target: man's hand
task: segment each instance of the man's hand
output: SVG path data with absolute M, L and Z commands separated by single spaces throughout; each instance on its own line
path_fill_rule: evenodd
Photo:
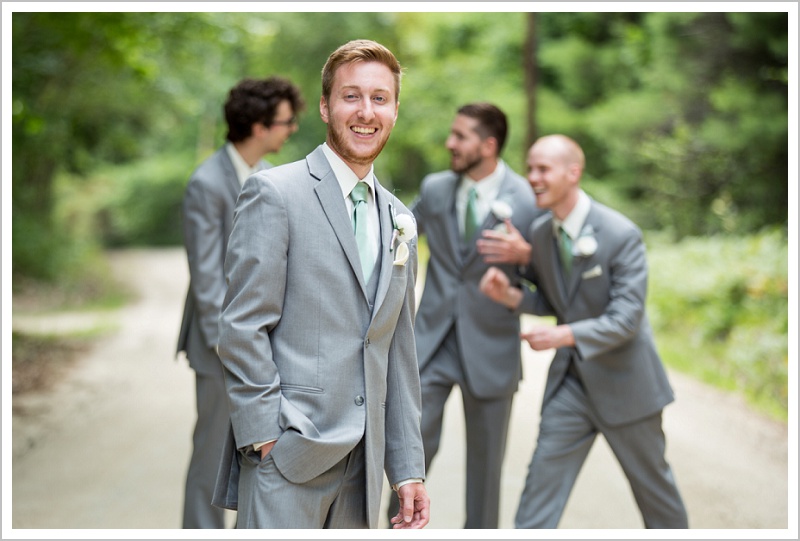
M 574 335 L 569 325 L 564 324 L 555 326 L 538 326 L 534 327 L 528 331 L 520 334 L 521 338 L 527 341 L 532 349 L 539 351 L 575 345 Z
M 510 309 L 514 310 L 518 307 L 522 299 L 523 294 L 519 289 L 510 285 L 510 281 L 507 275 L 497 267 L 490 267 L 486 271 L 479 284 L 480 291 L 494 301 L 504 305 Z
M 485 262 L 491 264 L 505 264 L 528 265 L 530 261 L 532 248 L 519 231 L 513 225 L 510 219 L 504 220 L 508 233 L 490 229 L 482 230 L 482 238 L 478 239 L 476 243 L 478 252 L 483 256 Z
M 276 441 L 272 441 L 263 445 L 263 446 L 259 448 L 259 451 L 261 455 L 261 460 L 264 460 L 266 457 L 270 452 L 274 446 Z
M 397 515 L 390 520 L 391 524 L 394 529 L 420 529 L 426 526 L 429 522 L 430 502 L 426 489 L 423 483 L 416 482 L 403 485 L 397 490 L 398 494 L 400 507 Z

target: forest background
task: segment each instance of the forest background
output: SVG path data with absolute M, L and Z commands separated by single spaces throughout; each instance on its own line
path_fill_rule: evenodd
M 537 136 L 556 132 L 570 135 L 583 146 L 588 163 L 582 187 L 593 197 L 623 212 L 643 228 L 647 240 L 650 277 L 648 308 L 662 355 L 670 367 L 747 396 L 757 408 L 785 421 L 789 407 L 789 194 L 796 177 L 796 148 L 790 157 L 790 100 L 796 114 L 796 36 L 790 45 L 788 3 L 759 4 L 759 12 L 345 12 L 14 12 L 11 16 L 11 99 L 12 157 L 12 283 L 14 297 L 39 297 L 38 310 L 112 307 L 126 300 L 104 263 L 105 250 L 137 246 L 181 245 L 180 203 L 191 170 L 225 141 L 222 108 L 228 90 L 243 77 L 285 76 L 300 86 L 307 104 L 297 132 L 271 161 L 274 165 L 302 158 L 325 138 L 325 125 L 319 120 L 320 70 L 330 52 L 351 38 L 373 38 L 389 47 L 405 67 L 398 124 L 376 165 L 377 176 L 404 201 L 411 202 L 425 173 L 448 168 L 444 142 L 457 107 L 470 101 L 492 101 L 510 117 L 510 136 L 502 158 L 523 175 L 526 149 Z M 66 337 L 34 337 L 13 333 L 14 367 L 22 366 L 34 351 L 57 351 L 70 345 Z

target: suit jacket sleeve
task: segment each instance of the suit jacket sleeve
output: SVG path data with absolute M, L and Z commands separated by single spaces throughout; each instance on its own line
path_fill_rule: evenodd
M 281 196 L 263 174 L 248 179 L 237 202 L 225 265 L 228 286 L 219 321 L 220 338 L 219 351 L 224 370 L 231 411 L 231 420 L 237 447 L 243 448 L 254 443 L 277 439 L 281 434 L 279 422 L 281 396 L 279 375 L 273 356 L 269 333 L 281 318 L 286 282 L 288 239 L 288 226 L 286 210 Z
M 614 240 L 615 247 L 609 259 L 608 266 L 611 278 L 611 282 L 607 305 L 596 316 L 570 323 L 576 343 L 576 347 L 583 359 L 587 360 L 616 348 L 633 338 L 638 331 L 644 315 L 647 289 L 647 271 L 645 249 L 641 234 L 637 229 L 632 228 L 621 231 L 621 236 Z
M 417 228 L 417 236 L 424 234 L 424 227 L 425 223 L 423 206 L 424 200 L 421 195 L 424 188 L 424 184 L 420 189 L 420 193 L 411 204 L 409 208 L 414 216 Z
M 218 319 L 225 292 L 225 281 L 222 267 L 225 254 L 224 249 L 225 244 L 223 223 L 225 219 L 225 204 L 222 193 L 215 193 L 207 187 L 200 178 L 189 180 L 183 202 L 183 232 L 191 278 L 191 293 L 195 299 L 200 328 L 206 345 L 211 349 L 218 344 Z
M 414 333 L 414 321 L 416 309 L 415 286 L 418 263 L 417 243 L 415 238 L 410 245 L 411 250 L 407 266 L 407 279 L 406 292 L 395 330 L 389 353 L 386 408 L 386 438 L 385 465 L 387 478 L 391 484 L 413 478 L 425 479 L 424 464 L 424 451 L 420 432 L 421 412 L 421 394 Z
M 515 280 L 517 284 L 523 291 L 523 298 L 519 305 L 515 311 L 516 315 L 529 314 L 533 314 L 539 316 L 552 316 L 556 315 L 555 311 L 550 304 L 542 291 L 538 287 L 538 278 L 534 267 L 528 264 L 525 268 L 523 273 L 517 275 Z M 535 257 L 532 253 L 532 258 Z

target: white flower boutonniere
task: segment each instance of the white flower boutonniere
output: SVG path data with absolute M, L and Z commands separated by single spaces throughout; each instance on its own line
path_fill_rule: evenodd
M 505 221 L 513 216 L 513 210 L 510 204 L 502 200 L 494 200 L 491 206 L 491 212 L 499 222 L 493 229 L 505 233 L 509 232 L 506 226 Z
M 392 265 L 399 266 L 404 266 L 408 260 L 410 251 L 406 242 L 401 242 L 397 247 L 394 260 Z
M 594 231 L 591 225 L 586 225 L 578 238 L 573 245 L 573 255 L 579 257 L 588 257 L 594 254 L 599 246 L 596 239 L 594 236 Z
M 414 218 L 407 214 L 402 214 L 396 217 L 396 223 L 397 239 L 403 243 L 410 241 L 416 236 L 416 224 Z
M 394 206 L 390 204 L 390 212 L 392 221 L 393 231 L 392 237 L 389 248 L 390 252 L 396 251 L 395 257 L 393 263 L 395 265 L 404 265 L 408 259 L 409 255 L 409 249 L 406 243 L 413 239 L 417 233 L 416 223 L 412 215 L 406 214 L 397 215 Z
M 492 212 L 497 219 L 503 221 L 503 220 L 511 218 L 513 214 L 513 210 L 510 204 L 504 201 L 500 200 L 495 200 L 492 204 L 491 208 Z

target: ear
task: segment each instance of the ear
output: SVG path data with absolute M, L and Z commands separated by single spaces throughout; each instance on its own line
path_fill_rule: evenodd
M 497 157 L 498 152 L 497 151 L 498 147 L 498 143 L 496 137 L 490 136 L 481 142 L 481 147 L 484 156 L 490 158 Z
M 399 104 L 400 106 L 399 99 L 396 103 L 395 110 L 395 112 L 393 120 L 393 127 L 394 127 L 398 118 L 399 112 Z
M 324 96 L 321 96 L 320 101 L 320 114 L 321 118 L 324 123 L 329 123 L 329 111 L 327 103 Z
M 251 137 L 259 137 L 264 135 L 264 134 L 269 132 L 269 128 L 260 122 L 254 122 L 251 127 Z
M 568 166 L 567 170 L 569 177 L 570 182 L 577 184 L 579 181 L 582 174 L 582 170 L 579 164 L 573 163 Z

